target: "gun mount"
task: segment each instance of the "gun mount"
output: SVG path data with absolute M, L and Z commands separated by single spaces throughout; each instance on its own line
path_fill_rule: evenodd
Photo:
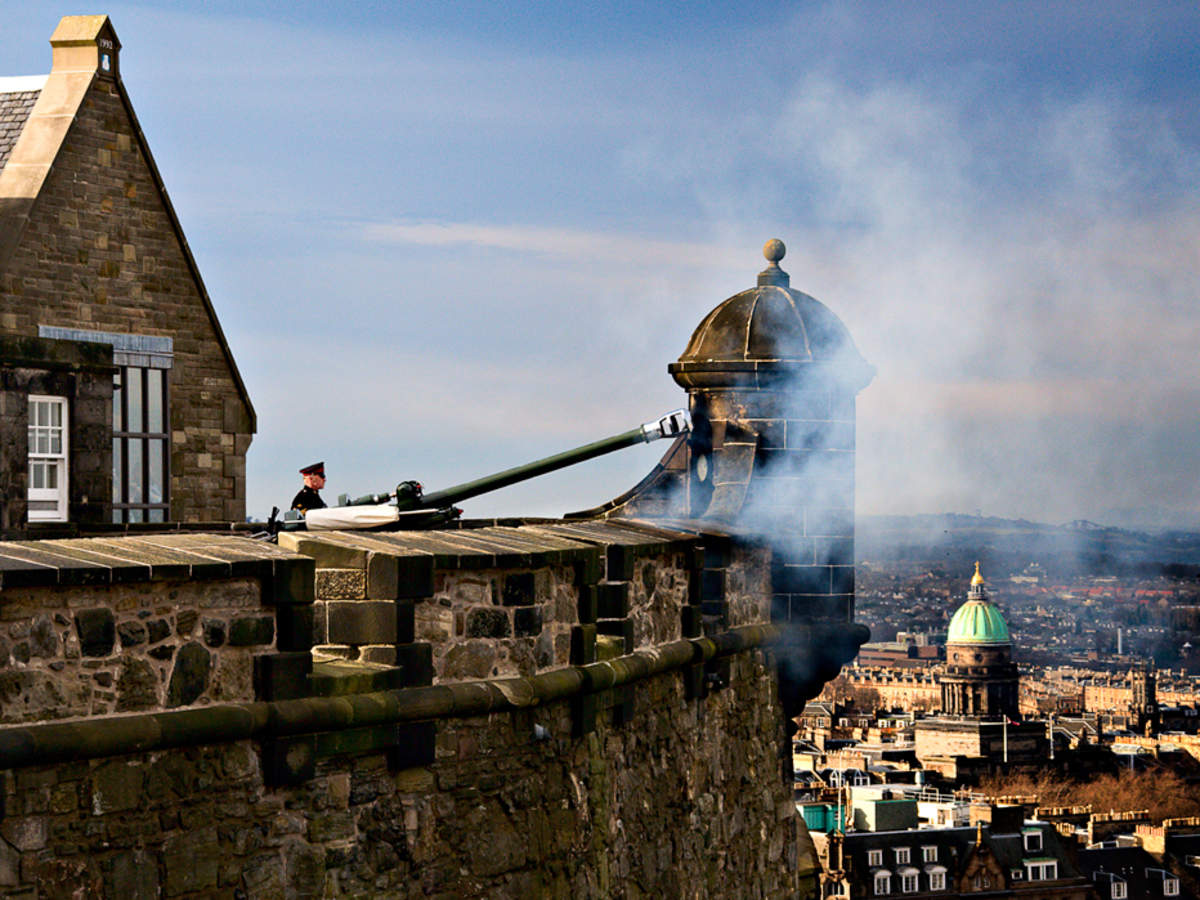
M 307 511 L 303 519 L 283 521 L 282 530 L 404 529 L 435 527 L 457 517 L 462 512 L 454 508 L 455 503 L 631 446 L 664 438 L 676 438 L 690 430 L 691 420 L 687 409 L 677 409 L 659 418 L 619 434 L 497 473 L 426 494 L 421 484 L 415 481 L 401 481 L 393 491 L 348 499 L 343 495 L 338 506 Z

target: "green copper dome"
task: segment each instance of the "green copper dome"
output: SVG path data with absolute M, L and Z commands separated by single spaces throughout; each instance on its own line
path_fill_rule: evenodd
M 957 610 L 951 620 L 947 636 L 947 643 L 1003 644 L 1012 643 L 1007 624 L 999 609 L 987 600 L 970 600 Z
M 989 601 L 986 585 L 977 560 L 974 575 L 971 579 L 967 602 L 957 610 L 951 620 L 947 636 L 947 643 L 1000 644 L 1011 644 L 1011 638 L 1007 624 L 999 609 Z

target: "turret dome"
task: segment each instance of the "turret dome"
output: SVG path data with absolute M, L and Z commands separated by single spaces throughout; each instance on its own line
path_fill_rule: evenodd
M 791 288 L 789 275 L 777 265 L 786 252 L 783 242 L 773 238 L 763 248 L 769 266 L 758 275 L 756 286 L 734 295 L 713 309 L 697 326 L 679 360 L 668 367 L 675 380 L 683 387 L 755 386 L 764 388 L 773 381 L 792 378 L 803 372 L 813 375 L 826 374 L 856 393 L 874 376 L 874 369 L 862 357 L 842 321 L 817 299 Z

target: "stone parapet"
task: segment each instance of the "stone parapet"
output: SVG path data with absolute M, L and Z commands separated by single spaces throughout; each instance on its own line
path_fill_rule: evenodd
M 312 561 L 249 539 L 209 535 L 174 534 L 130 538 L 0 542 L 0 723 L 33 722 L 251 700 L 260 694 L 255 657 L 294 653 L 307 655 L 310 628 L 306 611 L 311 601 Z
M 670 527 L 642 522 L 605 520 L 600 522 L 556 521 L 523 524 L 464 523 L 464 527 L 434 531 L 385 533 L 305 532 L 280 534 L 280 545 L 313 558 L 316 566 L 313 645 L 317 655 L 402 664 L 418 653 L 429 655 L 433 683 L 531 674 L 591 661 L 600 655 L 619 655 L 714 630 L 769 621 L 770 550 L 711 527 L 704 531 L 678 523 Z

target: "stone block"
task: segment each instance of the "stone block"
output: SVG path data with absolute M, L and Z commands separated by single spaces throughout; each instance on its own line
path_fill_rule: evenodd
M 396 644 L 411 644 L 416 638 L 415 634 L 416 624 L 415 604 L 411 602 L 396 601 Z
M 444 658 L 442 665 L 441 677 L 446 680 L 483 679 L 490 676 L 496 660 L 496 645 L 490 641 L 472 640 L 458 643 L 449 649 Z
M 337 602 L 330 601 L 326 606 L 327 622 L 327 639 L 329 643 L 360 644 L 373 644 L 394 643 L 396 639 L 396 603 L 386 601 L 359 601 Z
M 365 662 L 376 663 L 387 665 L 394 665 L 396 657 L 396 649 L 395 645 L 373 645 L 360 647 L 359 659 Z
M 316 570 L 315 596 L 318 601 L 359 600 L 366 599 L 366 572 L 361 569 L 339 568 L 320 568 Z
M 595 624 L 585 624 L 571 627 L 570 662 L 574 666 L 586 665 L 595 661 L 596 657 L 596 639 L 597 629 Z
M 621 639 L 625 653 L 632 653 L 634 648 L 634 627 L 632 619 L 597 620 L 597 634 L 617 637 Z
M 395 748 L 389 755 L 389 766 L 394 770 L 398 770 L 434 764 L 436 755 L 436 741 L 437 735 L 435 721 L 404 723 L 397 726 L 397 742 Z
M 75 625 L 79 638 L 82 655 L 89 657 L 106 657 L 112 653 L 116 640 L 115 619 L 112 611 L 106 608 L 82 609 L 75 616 Z
M 511 625 L 508 613 L 503 609 L 483 607 L 470 610 L 467 615 L 466 626 L 466 637 L 499 638 L 510 636 L 511 632 Z
M 404 671 L 404 686 L 417 686 L 428 685 L 432 683 L 434 671 L 432 657 L 432 646 L 427 643 L 417 643 L 397 645 L 396 665 Z
M 523 607 L 515 609 L 513 627 L 515 636 L 520 637 L 536 636 L 540 634 L 543 626 L 541 609 L 537 607 Z
M 172 708 L 192 704 L 204 693 L 208 686 L 211 667 L 211 653 L 198 642 L 189 642 L 180 649 L 176 657 L 167 692 L 167 706 Z
M 726 580 L 727 574 L 725 569 L 715 569 L 707 568 L 701 571 L 700 580 L 700 603 L 704 603 L 724 600 L 726 592 Z
M 116 687 L 117 699 L 116 712 L 130 712 L 151 709 L 159 705 L 159 678 L 150 664 L 141 659 L 127 656 L 121 660 L 121 666 Z
M 629 607 L 629 599 L 632 586 L 627 582 L 607 582 L 597 586 L 597 598 L 598 604 L 597 617 L 601 619 L 622 618 L 628 615 Z
M 578 591 L 577 618 L 580 623 L 585 624 L 594 623 L 598 615 L 598 586 L 594 584 L 579 585 Z
M 397 573 L 397 598 L 414 600 L 434 596 L 434 558 L 432 554 L 415 554 L 396 557 Z
M 609 581 L 632 581 L 634 573 L 635 553 L 634 548 L 617 545 L 611 545 L 607 548 L 605 578 Z
M 277 631 L 276 646 L 280 651 L 308 651 L 314 642 L 314 605 L 284 605 L 277 607 L 275 621 Z
M 512 573 L 505 576 L 502 591 L 502 602 L 504 606 L 523 606 L 532 605 L 536 599 L 536 580 L 533 572 L 524 572 L 522 573 Z
M 262 765 L 264 782 L 270 787 L 296 786 L 312 779 L 315 772 L 316 754 L 315 737 L 310 735 L 300 737 L 262 741 Z
M 254 686 L 256 699 L 266 701 L 294 699 L 309 696 L 309 677 L 312 672 L 312 655 L 307 652 L 285 652 L 254 656 Z
M 91 809 L 97 814 L 126 811 L 138 808 L 143 802 L 144 773 L 141 768 L 123 761 L 105 763 L 93 772 L 91 790 Z
M 273 617 L 269 616 L 236 617 L 230 624 L 228 642 L 230 646 L 241 647 L 268 645 L 275 640 L 275 622 Z
M 368 600 L 396 600 L 399 588 L 399 569 L 397 557 L 391 553 L 369 552 L 367 558 L 365 593 Z

